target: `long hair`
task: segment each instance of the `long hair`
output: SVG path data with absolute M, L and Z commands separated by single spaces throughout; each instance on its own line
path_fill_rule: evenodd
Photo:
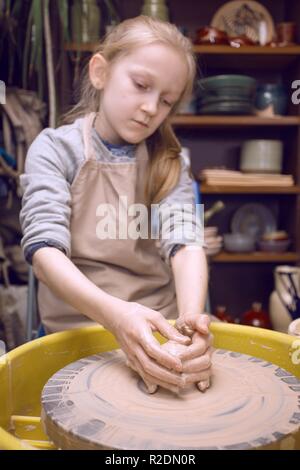
M 173 48 L 180 54 L 188 69 L 188 76 L 185 87 L 178 102 L 174 105 L 166 120 L 161 125 L 146 141 L 149 155 L 149 163 L 146 177 L 145 196 L 148 204 L 157 203 L 163 199 L 176 185 L 179 179 L 181 168 L 179 155 L 181 148 L 180 144 L 173 131 L 170 121 L 180 106 L 191 96 L 196 70 L 196 64 L 191 42 L 172 24 L 146 16 L 142 15 L 124 21 L 113 29 L 95 51 L 103 56 L 109 64 L 116 62 L 119 58 L 131 52 L 135 48 L 156 43 L 164 44 Z M 89 78 L 88 63 L 83 72 L 80 88 L 78 103 L 63 117 L 62 123 L 69 123 L 91 112 L 97 112 L 99 107 L 101 91 L 94 88 Z

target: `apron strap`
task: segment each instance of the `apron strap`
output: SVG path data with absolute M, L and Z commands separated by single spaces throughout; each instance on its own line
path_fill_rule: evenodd
M 92 111 L 92 113 L 85 115 L 84 119 L 83 120 L 83 136 L 84 150 L 84 154 L 85 160 L 96 160 L 96 157 L 94 149 L 92 144 L 91 133 L 91 129 L 92 131 L 94 121 L 96 117 L 96 113 Z

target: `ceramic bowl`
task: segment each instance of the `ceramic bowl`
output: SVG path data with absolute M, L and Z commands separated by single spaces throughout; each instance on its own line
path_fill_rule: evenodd
M 263 240 L 287 240 L 289 237 L 288 233 L 286 231 L 280 230 L 281 231 L 276 231 L 268 232 L 264 233 L 261 238 Z
M 208 226 L 204 228 L 204 236 L 208 238 L 217 236 L 218 231 L 218 227 L 214 226 Z
M 217 246 L 219 247 L 209 247 L 205 248 L 205 252 L 207 256 L 214 256 L 218 254 L 222 249 L 222 246 Z
M 213 238 L 205 238 L 205 243 L 208 249 L 209 248 L 221 248 L 223 244 L 223 237 L 217 237 Z
M 226 251 L 233 252 L 251 252 L 255 250 L 255 239 L 251 235 L 239 233 L 229 233 L 224 235 L 223 239 L 224 243 L 224 247 Z
M 226 94 L 226 91 L 233 91 L 237 90 L 241 92 L 242 90 L 248 93 L 251 92 L 256 93 L 257 81 L 253 78 L 247 75 L 231 74 L 225 74 L 223 75 L 219 75 L 213 76 L 198 80 L 199 86 L 204 88 L 207 90 L 218 90 L 222 94 Z
M 287 239 L 283 240 L 260 240 L 258 243 L 259 248 L 261 251 L 270 252 L 276 252 L 276 253 L 288 251 L 287 250 L 291 242 L 291 240 Z
M 254 103 L 256 87 L 256 81 L 251 77 L 244 75 L 230 74 L 232 75 L 220 75 L 208 77 L 204 79 L 198 80 L 197 97 L 197 109 L 199 114 L 253 114 L 255 109 L 254 107 Z

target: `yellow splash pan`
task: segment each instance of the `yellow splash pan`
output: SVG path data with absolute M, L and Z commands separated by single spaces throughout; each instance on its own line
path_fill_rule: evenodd
M 40 415 L 41 410 L 40 399 L 43 386 L 54 373 L 69 363 L 90 355 L 115 349 L 119 346 L 111 333 L 98 326 L 93 326 L 87 328 L 65 331 L 34 340 L 13 350 L 0 358 L 0 449 L 6 450 L 43 449 L 55 449 L 54 445 L 43 432 Z M 211 330 L 214 336 L 214 347 L 226 349 L 251 355 L 271 362 L 285 369 L 300 379 L 300 338 L 293 337 L 288 335 L 258 328 L 220 323 L 212 323 Z M 277 443 L 264 447 L 270 449 L 288 449 L 293 448 L 300 449 L 300 431 L 295 436 L 287 438 Z

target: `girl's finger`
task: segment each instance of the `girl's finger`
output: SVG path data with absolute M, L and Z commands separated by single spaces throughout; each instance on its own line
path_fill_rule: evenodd
M 142 337 L 141 335 L 140 340 L 140 345 L 146 354 L 148 356 L 156 360 L 159 364 L 168 369 L 174 370 L 178 372 L 182 372 L 182 364 L 180 359 L 171 355 L 167 351 L 163 350 L 158 341 L 154 337 L 150 329 L 149 330 L 143 329 Z
M 176 394 L 178 394 L 180 389 L 176 386 L 158 379 L 156 379 L 152 376 L 144 372 L 144 371 L 138 361 L 139 360 L 135 360 L 134 363 L 134 369 L 139 375 L 141 377 L 145 384 L 153 384 L 159 386 L 172 392 Z
M 152 383 L 148 382 L 145 378 L 143 380 L 146 386 L 147 390 L 149 394 L 154 394 L 157 390 L 158 386 L 154 383 Z M 126 360 L 126 365 L 136 372 L 138 372 L 136 366 L 135 366 L 133 361 Z
M 145 374 L 154 378 L 154 384 L 158 380 L 163 381 L 161 382 L 168 383 L 180 387 L 184 386 L 184 381 L 181 375 L 174 372 L 172 372 L 167 369 L 160 366 L 155 362 L 150 359 L 141 348 L 137 348 L 136 353 L 136 358 L 138 361 Z
M 174 327 L 165 320 L 161 314 L 151 321 L 154 325 L 156 330 L 157 330 L 165 337 L 170 340 L 176 341 L 177 342 L 181 344 L 187 345 L 191 342 L 190 338 L 189 338 L 182 334 Z
M 185 351 L 184 351 L 178 356 L 181 360 L 182 362 L 196 358 L 205 354 L 208 349 L 210 348 L 212 339 L 211 340 L 210 335 L 205 337 L 197 336 L 197 338 L 194 334 L 192 345 L 188 346 Z
M 183 368 L 182 372 L 185 373 L 195 373 L 200 372 L 203 370 L 205 370 L 211 366 L 211 354 L 207 353 L 199 357 L 196 357 L 190 360 L 187 360 L 183 362 Z
M 195 331 L 197 331 L 202 334 L 209 334 L 209 330 L 210 318 L 205 314 L 202 314 L 198 315 L 194 315 L 186 316 L 184 319 L 187 326 Z
M 210 377 L 212 372 L 211 367 L 208 369 L 197 373 L 183 374 L 185 379 L 186 385 L 194 383 L 196 383 L 209 380 Z
M 197 386 L 199 390 L 199 391 L 204 392 L 210 387 L 210 379 L 207 380 L 203 381 L 202 381 L 197 384 Z

